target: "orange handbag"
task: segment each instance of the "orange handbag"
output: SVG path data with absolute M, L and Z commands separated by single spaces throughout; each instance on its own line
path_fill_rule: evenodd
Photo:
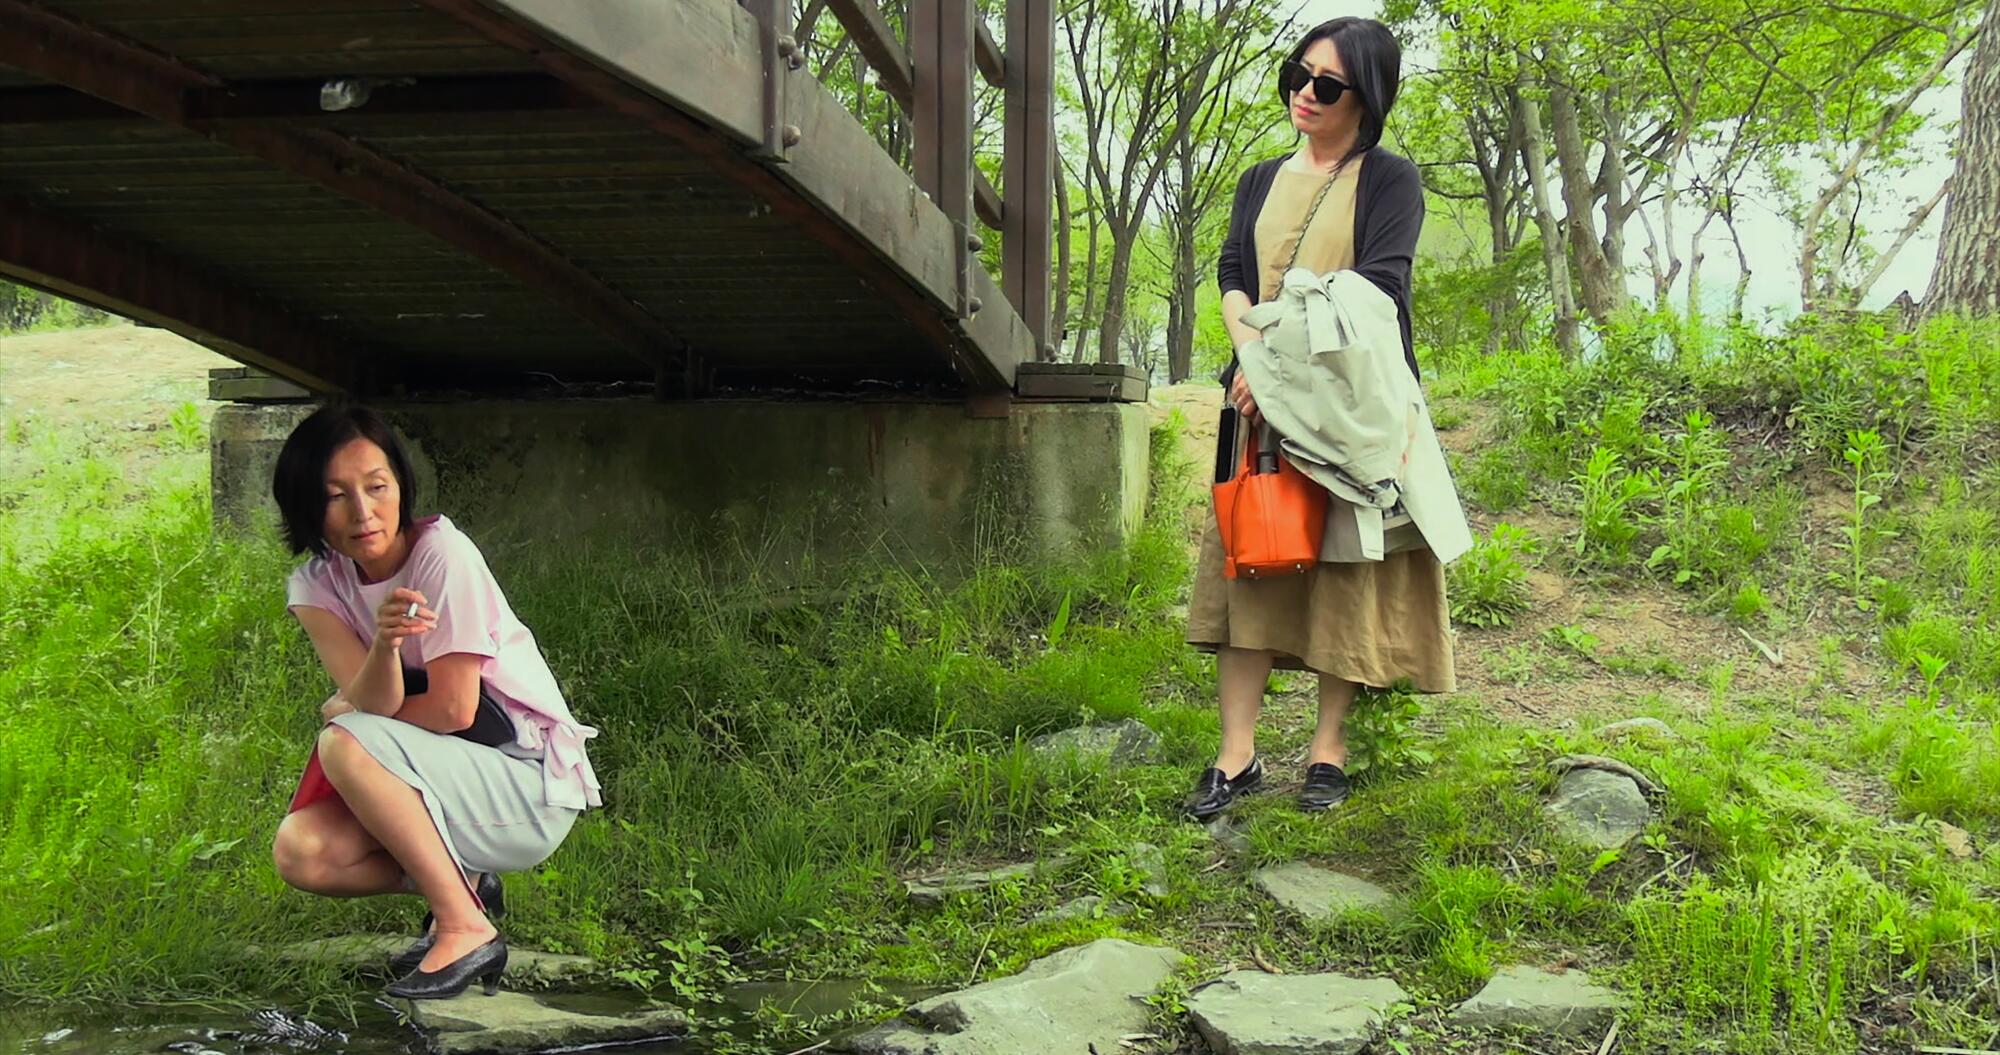
M 1246 442 L 1243 462 L 1233 477 L 1212 486 L 1216 517 L 1225 558 L 1225 578 L 1264 578 L 1305 572 L 1317 562 L 1328 506 L 1328 492 L 1290 463 L 1277 449 L 1276 435 L 1266 427 L 1253 428 Z

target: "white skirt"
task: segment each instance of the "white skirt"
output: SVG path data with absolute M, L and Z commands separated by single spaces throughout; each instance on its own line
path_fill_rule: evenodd
M 418 791 L 451 856 L 470 879 L 470 874 L 524 871 L 547 859 L 566 837 L 580 811 L 547 805 L 541 760 L 519 757 L 451 735 L 436 733 L 397 719 L 368 713 L 346 713 L 331 720 L 349 733 L 387 770 Z

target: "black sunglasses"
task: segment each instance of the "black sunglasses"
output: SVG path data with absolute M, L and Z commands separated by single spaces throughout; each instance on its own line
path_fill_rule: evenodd
M 1289 60 L 1280 65 L 1279 82 L 1283 96 L 1288 103 L 1292 95 L 1311 83 L 1314 98 L 1322 105 L 1333 105 L 1344 92 L 1357 90 L 1352 86 L 1329 75 L 1314 75 L 1301 63 Z

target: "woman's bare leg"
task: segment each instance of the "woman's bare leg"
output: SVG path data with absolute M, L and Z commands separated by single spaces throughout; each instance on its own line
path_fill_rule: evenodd
M 1344 768 L 1348 760 L 1344 724 L 1359 688 L 1357 683 L 1322 673 L 1318 679 L 1318 723 L 1309 749 L 1308 764 L 1331 763 Z
M 410 876 L 429 903 L 435 920 L 436 941 L 419 966 L 425 971 L 439 970 L 494 937 L 498 932 L 480 910 L 462 872 L 449 853 L 418 792 L 382 766 L 346 731 L 330 724 L 319 737 L 318 752 L 326 774 L 361 824 Z
M 1215 767 L 1234 778 L 1249 763 L 1255 754 L 1255 727 L 1274 660 L 1274 652 L 1225 647 L 1218 649 L 1217 658 L 1221 721 L 1221 743 Z
M 403 891 L 403 869 L 366 830 L 340 800 L 328 798 L 289 815 L 281 822 L 273 846 L 273 858 L 279 874 L 289 885 L 308 892 L 333 897 L 362 897 Z

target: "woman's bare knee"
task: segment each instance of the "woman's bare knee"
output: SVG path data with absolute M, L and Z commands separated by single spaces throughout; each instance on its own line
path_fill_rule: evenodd
M 317 752 L 322 767 L 330 778 L 336 780 L 352 771 L 356 763 L 367 757 L 367 752 L 353 735 L 337 725 L 328 724 L 320 733 L 317 742 Z
M 280 877 L 289 885 L 302 890 L 315 891 L 326 872 L 325 858 L 328 848 L 327 840 L 300 814 L 293 814 L 280 824 L 272 849 L 273 862 Z

